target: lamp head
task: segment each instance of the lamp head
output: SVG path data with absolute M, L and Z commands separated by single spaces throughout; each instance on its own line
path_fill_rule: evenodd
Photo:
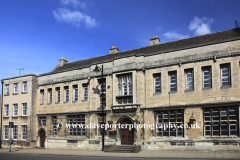
M 100 72 L 101 69 L 96 65 L 96 66 L 93 71 L 96 73 Z

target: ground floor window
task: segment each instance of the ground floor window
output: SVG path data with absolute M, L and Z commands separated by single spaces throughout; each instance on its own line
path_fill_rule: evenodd
M 27 140 L 27 125 L 23 125 L 21 126 L 22 130 L 22 140 Z
M 238 136 L 238 122 L 239 124 L 238 115 L 238 108 L 237 106 L 235 107 L 223 107 L 205 108 L 203 109 L 204 121 L 204 136 Z
M 13 129 L 13 139 L 16 140 L 17 140 L 17 134 L 18 126 L 16 124 Z
M 166 137 L 172 136 L 176 137 L 177 136 L 183 137 L 184 128 L 183 123 L 183 110 L 175 110 L 170 111 L 160 111 L 156 113 L 156 122 L 157 126 L 156 131 L 157 136 L 168 136 Z M 169 125 L 170 123 L 170 127 Z M 164 127 L 165 125 L 165 129 Z
M 9 127 L 8 126 L 4 126 L 4 139 L 7 140 L 8 139 L 9 131 Z
M 69 135 L 76 135 L 81 136 L 86 135 L 85 126 L 85 116 L 69 116 L 68 121 L 69 119 L 69 124 L 70 126 L 68 130 L 69 131 Z

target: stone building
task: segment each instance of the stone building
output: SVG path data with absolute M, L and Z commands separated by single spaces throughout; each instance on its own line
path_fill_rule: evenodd
M 129 144 L 140 145 L 143 150 L 182 149 L 239 149 L 240 141 L 239 137 L 240 77 L 240 29 L 233 29 L 161 44 L 159 39 L 156 35 L 150 39 L 150 46 L 120 52 L 116 46 L 110 47 L 110 54 L 69 63 L 65 58 L 61 58 L 58 65 L 49 73 L 37 75 L 31 75 L 2 79 L 3 87 L 3 122 L 2 141 L 3 147 L 8 147 L 9 137 L 8 122 L 13 121 L 16 126 L 13 133 L 14 141 L 13 147 L 33 147 L 83 149 L 101 150 L 101 129 L 97 127 L 88 127 L 102 123 L 102 115 L 105 123 L 120 124 L 138 124 L 138 128 L 130 129 L 109 127 L 105 132 L 105 145 L 116 145 Z M 96 66 L 103 67 L 103 85 L 101 85 L 101 74 L 92 72 Z M 86 127 L 68 128 L 65 124 L 78 124 Z M 158 127 L 166 125 L 176 126 L 164 128 Z M 104 107 L 104 114 L 102 114 L 102 107 Z

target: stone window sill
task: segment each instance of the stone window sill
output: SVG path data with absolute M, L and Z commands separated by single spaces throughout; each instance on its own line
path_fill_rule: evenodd
M 66 102 L 62 102 L 65 103 L 69 103 L 69 101 L 64 101 Z
M 202 88 L 202 91 L 208 91 L 213 89 L 210 87 L 206 88 Z
M 11 94 L 4 94 L 4 96 L 9 96 Z
M 178 92 L 176 91 L 170 91 L 170 94 L 176 94 Z
M 232 87 L 229 85 L 227 86 L 221 86 L 220 89 L 228 89 Z
M 77 100 L 73 101 L 71 102 L 73 103 L 77 103 L 79 101 Z
M 190 93 L 195 91 L 192 89 L 187 89 L 189 90 L 185 90 L 184 93 Z
M 21 94 L 27 94 L 29 92 L 21 92 Z
M 18 116 L 12 116 L 12 118 L 18 118 Z
M 153 93 L 153 96 L 158 96 L 162 94 L 161 92 L 156 92 L 158 93 Z
M 53 103 L 47 103 L 47 105 L 51 105 Z
M 27 115 L 22 115 L 21 118 L 27 118 Z
M 3 119 L 9 119 L 9 116 L 4 116 Z
M 88 100 L 87 98 L 86 100 L 82 100 L 82 102 L 87 102 Z
M 18 93 L 14 93 L 11 95 L 18 95 Z
M 55 104 L 60 104 L 60 102 L 55 102 Z

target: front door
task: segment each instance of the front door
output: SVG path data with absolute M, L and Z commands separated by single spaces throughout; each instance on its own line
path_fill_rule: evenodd
M 40 143 L 41 147 L 44 147 L 45 139 L 45 131 L 43 129 L 40 133 Z
M 121 129 L 121 144 L 132 145 L 134 141 L 134 129 L 129 130 L 129 125 L 126 127 L 128 128 L 125 128 Z M 128 119 L 124 120 L 122 124 L 127 125 L 125 124 L 131 124 L 133 123 L 129 120 Z

